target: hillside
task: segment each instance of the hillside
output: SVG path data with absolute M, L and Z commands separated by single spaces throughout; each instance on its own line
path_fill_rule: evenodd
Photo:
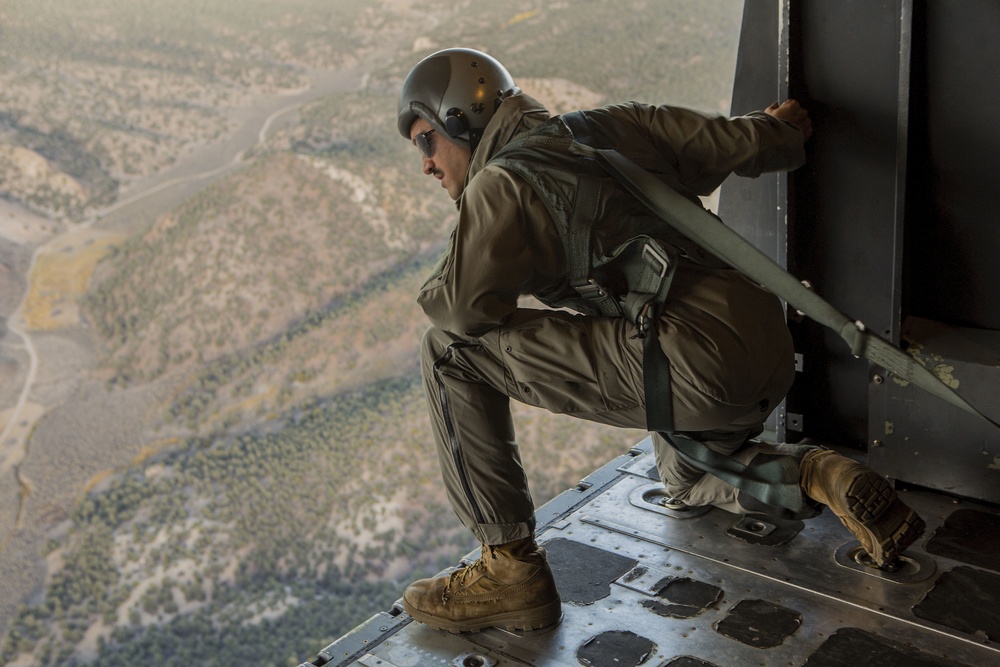
M 140 0 L 14 1 L 0 8 L 6 39 L 0 41 L 0 196 L 50 218 L 55 226 L 37 239 L 0 237 L 0 269 L 24 271 L 36 249 L 21 317 L 41 361 L 30 403 L 40 412 L 9 485 L 17 492 L 17 528 L 0 540 L 0 665 L 132 664 L 154 660 L 161 665 L 296 664 L 395 598 L 412 577 L 438 570 L 475 545 L 446 504 L 427 422 L 416 351 L 426 322 L 413 297 L 441 250 L 456 216 L 451 202 L 420 172 L 416 152 L 395 131 L 395 94 L 403 75 L 421 56 L 456 41 L 493 52 L 506 62 L 523 88 L 558 112 L 628 97 L 726 111 L 741 2 L 695 0 L 500 4 L 467 0 L 444 9 L 423 1 L 304 0 L 149 3 Z M 535 500 L 542 503 L 642 437 L 515 406 L 515 421 Z M 113 224 L 99 212 L 174 178 L 197 151 L 232 138 L 253 109 L 308 86 L 315 72 L 354 69 L 364 85 L 295 107 L 242 153 L 238 165 L 193 186 L 177 206 L 142 199 Z M 0 371 L 13 382 L 25 377 L 22 339 L 2 329 Z M 12 408 L 16 391 L 5 387 L 0 417 Z
M 381 48 L 385 37 L 394 40 L 410 19 L 409 2 L 370 3 L 345 0 L 331 3 L 309 0 L 275 3 L 258 0 L 207 2 L 180 0 L 166 4 L 129 0 L 114 3 L 103 0 L 11 0 L 0 6 L 3 38 L 0 42 L 0 195 L 62 220 L 78 220 L 111 203 L 134 182 L 165 170 L 197 146 L 218 140 L 237 127 L 240 109 L 263 97 L 306 88 L 310 71 L 347 69 Z

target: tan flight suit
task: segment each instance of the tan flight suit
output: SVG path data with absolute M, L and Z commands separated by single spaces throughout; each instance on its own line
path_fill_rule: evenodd
M 630 428 L 646 428 L 641 339 L 635 338 L 635 325 L 626 319 L 517 307 L 520 294 L 545 295 L 566 281 L 566 253 L 556 225 L 531 187 L 518 176 L 486 163 L 510 138 L 547 120 L 547 111 L 525 94 L 507 98 L 489 124 L 473 159 L 448 250 L 417 299 L 434 325 L 424 336 L 422 351 L 424 382 L 443 475 L 452 505 L 464 524 L 485 544 L 501 544 L 532 535 L 534 524 L 533 506 L 514 435 L 509 399 L 596 422 Z M 685 261 L 677 270 L 659 326 L 659 341 L 671 365 L 674 427 L 745 463 L 757 456 L 802 455 L 801 447 L 747 443 L 788 391 L 794 375 L 793 349 L 780 300 L 733 269 L 710 269 Z M 684 109 L 625 104 L 588 112 L 590 119 L 623 151 L 655 152 L 660 170 L 672 172 L 676 188 L 690 198 L 711 193 L 732 172 L 747 176 L 799 167 L 804 160 L 800 131 L 761 112 L 734 119 L 707 116 Z M 657 466 L 669 493 L 691 505 L 711 504 L 739 514 L 762 505 L 684 459 L 662 437 L 655 435 Z M 599 221 L 594 229 L 595 248 L 612 248 L 624 240 L 618 225 Z M 573 446 L 555 441 L 535 446 Z

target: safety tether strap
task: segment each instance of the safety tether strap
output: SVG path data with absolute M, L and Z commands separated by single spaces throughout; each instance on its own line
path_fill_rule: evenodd
M 847 342 L 854 356 L 863 357 L 893 373 L 900 379 L 913 384 L 941 399 L 1000 428 L 999 424 L 971 405 L 929 370 L 899 348 L 865 329 L 864 325 L 841 312 L 804 285 L 758 249 L 706 211 L 667 186 L 654 176 L 615 150 L 591 148 L 593 155 L 600 159 L 630 192 L 666 222 L 704 248 L 755 280 L 808 317 L 834 330 Z
M 668 256 L 655 240 L 647 237 L 637 237 L 628 249 L 640 256 L 624 264 L 631 272 L 627 281 L 629 290 L 620 309 L 615 314 L 603 302 L 607 295 L 605 290 L 590 277 L 592 228 L 596 220 L 600 191 L 600 179 L 582 165 L 597 158 L 581 158 L 575 200 L 567 243 L 568 269 L 571 286 L 585 298 L 597 304 L 603 314 L 624 316 L 637 325 L 637 336 L 643 337 L 643 374 L 644 396 L 647 408 L 647 430 L 673 433 L 673 416 L 671 390 L 671 370 L 668 360 L 659 344 L 657 332 L 658 321 L 678 263 Z M 586 117 L 580 111 L 563 114 L 562 119 L 577 143 L 592 147 L 595 141 Z M 610 300 L 617 305 L 617 299 Z

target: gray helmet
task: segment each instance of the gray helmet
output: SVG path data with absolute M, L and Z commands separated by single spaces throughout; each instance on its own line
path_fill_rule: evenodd
M 439 133 L 457 143 L 464 144 L 474 151 L 484 130 L 505 96 L 515 89 L 514 81 L 502 64 L 492 57 L 482 52 L 464 48 L 453 48 L 436 52 L 421 60 L 408 74 L 402 86 L 398 104 L 398 130 L 405 138 L 410 139 L 410 128 L 418 117 L 424 119 Z

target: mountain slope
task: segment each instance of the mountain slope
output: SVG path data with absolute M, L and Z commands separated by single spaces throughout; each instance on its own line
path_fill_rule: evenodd
M 419 377 L 417 349 L 426 321 L 413 299 L 455 221 L 455 208 L 421 171 L 416 152 L 395 130 L 395 94 L 404 73 L 423 55 L 455 41 L 489 50 L 505 61 L 526 90 L 558 111 L 625 98 L 672 102 L 719 111 L 726 107 L 740 3 L 732 1 L 517 3 L 463 2 L 443 8 L 427 2 L 195 2 L 156 6 L 137 0 L 56 0 L 32 15 L 33 3 L 17 0 L 0 8 L 0 23 L 31 36 L 31 49 L 0 48 L 0 157 L 17 149 L 22 160 L 44 159 L 45 177 L 8 183 L 2 195 L 64 220 L 77 220 L 139 187 L 194 147 L 227 136 L 242 104 L 301 85 L 309 68 L 358 68 L 368 73 L 363 91 L 330 96 L 290 113 L 241 164 L 113 248 L 95 272 L 81 305 L 87 324 L 47 334 L 47 345 L 69 339 L 94 358 L 58 388 L 59 403 L 38 425 L 20 475 L 38 485 L 24 491 L 27 522 L 47 538 L 40 591 L 10 619 L 0 650 L 0 664 L 245 664 L 298 664 L 306 656 L 396 598 L 409 578 L 438 570 L 474 545 L 444 500 Z M 536 503 L 545 501 L 642 436 L 515 407 L 515 422 Z M 80 424 L 129 421 L 112 443 L 109 428 L 79 435 Z M 44 184 L 69 187 L 76 199 L 35 197 Z M 50 99 L 45 109 L 24 101 Z

